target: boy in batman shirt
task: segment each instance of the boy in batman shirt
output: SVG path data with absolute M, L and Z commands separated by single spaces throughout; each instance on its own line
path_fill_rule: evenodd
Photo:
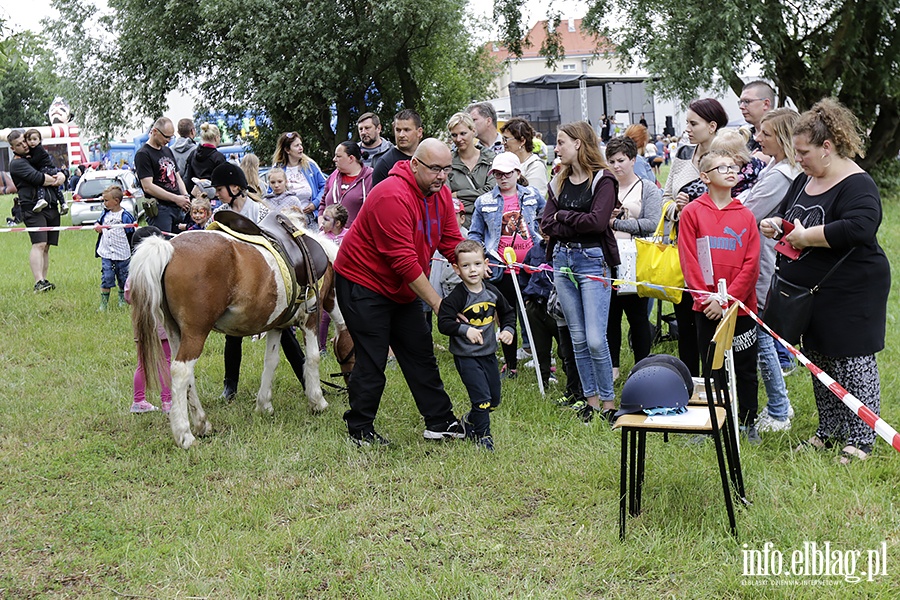
M 490 429 L 490 412 L 498 408 L 501 397 L 501 385 L 496 354 L 498 340 L 507 345 L 512 343 L 516 324 L 516 312 L 494 286 L 484 281 L 487 271 L 484 247 L 475 240 L 466 240 L 457 245 L 455 251 L 456 263 L 452 266 L 462 280 L 441 303 L 438 318 L 438 330 L 450 338 L 449 347 L 459 374 L 469 394 L 472 408 L 463 418 L 467 438 L 472 439 L 486 449 L 493 451 L 493 442 Z M 500 334 L 495 336 L 494 325 L 499 320 Z M 460 324 L 459 314 L 468 321 Z

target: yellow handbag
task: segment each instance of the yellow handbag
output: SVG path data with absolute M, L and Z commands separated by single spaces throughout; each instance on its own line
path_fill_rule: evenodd
M 676 243 L 676 234 L 674 225 L 670 230 L 669 243 L 665 243 L 664 236 L 665 215 L 672 202 L 668 202 L 664 205 L 658 226 L 653 236 L 649 238 L 633 238 L 637 249 L 636 274 L 637 282 L 645 282 L 652 285 L 637 285 L 637 294 L 642 297 L 650 297 L 677 303 L 681 301 L 682 291 L 668 288 L 673 287 L 680 288 L 684 287 L 684 279 L 680 264 L 678 250 Z

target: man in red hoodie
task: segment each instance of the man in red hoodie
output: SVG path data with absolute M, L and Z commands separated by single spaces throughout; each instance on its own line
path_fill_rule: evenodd
M 431 259 L 436 249 L 450 260 L 454 260 L 454 248 L 463 240 L 456 219 L 449 189 L 445 185 L 451 166 L 451 154 L 446 145 L 435 139 L 426 139 L 420 144 L 411 160 L 396 163 L 384 181 L 374 187 L 343 241 L 335 263 L 337 299 L 355 345 L 356 362 L 349 383 L 349 409 L 344 415 L 351 441 L 359 445 L 388 444 L 387 440 L 374 431 L 374 422 L 386 381 L 385 372 L 389 346 L 393 350 L 426 426 L 423 437 L 435 440 L 464 437 L 464 429 L 453 414 L 451 400 L 443 387 L 420 302 L 424 301 L 437 314 L 441 299 L 428 280 Z

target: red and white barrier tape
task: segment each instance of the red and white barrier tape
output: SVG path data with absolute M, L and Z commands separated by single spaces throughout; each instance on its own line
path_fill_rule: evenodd
M 790 351 L 813 375 L 819 381 L 835 394 L 843 403 L 897 451 L 900 451 L 900 434 L 891 426 L 858 400 L 854 395 L 849 392 L 820 368 L 812 362 L 797 349 L 766 325 L 758 315 L 750 310 L 739 300 L 731 298 L 741 306 L 752 318 L 768 332 L 782 345 Z
M 896 430 L 867 407 L 820 368 L 812 362 L 793 346 L 768 327 L 756 313 L 750 310 L 739 300 L 729 295 L 728 300 L 736 302 L 749 315 L 789 351 L 824 385 L 830 390 L 852 411 L 889 444 L 896 450 L 900 452 L 900 434 Z M 719 294 L 705 290 L 697 290 L 637 282 L 591 275 L 580 275 L 576 273 L 561 272 L 546 264 L 535 267 L 518 263 L 511 263 L 508 267 L 520 268 L 529 273 L 543 271 L 552 272 L 561 276 L 577 275 L 593 280 L 616 284 L 641 285 L 661 289 L 679 290 L 697 295 L 715 296 Z M 507 265 L 491 264 L 491 266 L 507 267 Z
M 84 225 L 82 226 L 63 226 L 41 227 L 24 227 L 0 228 L 0 233 L 15 232 L 43 232 L 66 231 L 79 231 L 86 230 L 95 231 L 95 225 Z M 142 226 L 135 223 L 124 224 L 106 225 L 101 226 L 102 229 L 131 228 L 138 228 Z M 167 236 L 172 236 L 177 235 L 167 232 L 162 233 Z

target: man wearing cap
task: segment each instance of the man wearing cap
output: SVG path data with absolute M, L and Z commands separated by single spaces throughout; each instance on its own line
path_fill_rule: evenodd
M 190 197 L 187 193 L 184 183 L 178 171 L 173 153 L 167 145 L 175 134 L 175 129 L 171 120 L 162 116 L 152 126 L 147 143 L 136 152 L 134 161 L 136 174 L 146 197 L 156 198 L 158 205 L 158 214 L 147 218 L 148 224 L 157 227 L 164 232 L 178 233 L 177 225 L 182 221 L 184 211 L 190 210 Z
M 445 185 L 451 166 L 451 154 L 446 145 L 435 139 L 427 139 L 419 144 L 411 160 L 395 163 L 386 180 L 374 187 L 342 243 L 335 263 L 337 299 L 355 345 L 356 362 L 348 386 L 350 409 L 344 415 L 350 439 L 358 445 L 386 444 L 387 440 L 374 431 L 374 422 L 386 382 L 385 371 L 389 347 L 392 348 L 426 426 L 424 438 L 434 440 L 464 437 L 464 430 L 452 412 L 452 403 L 443 386 L 423 316 L 420 298 L 437 313 L 442 299 L 428 281 L 431 259 L 436 249 L 449 260 L 454 259 L 454 248 L 462 240 L 449 189 Z

